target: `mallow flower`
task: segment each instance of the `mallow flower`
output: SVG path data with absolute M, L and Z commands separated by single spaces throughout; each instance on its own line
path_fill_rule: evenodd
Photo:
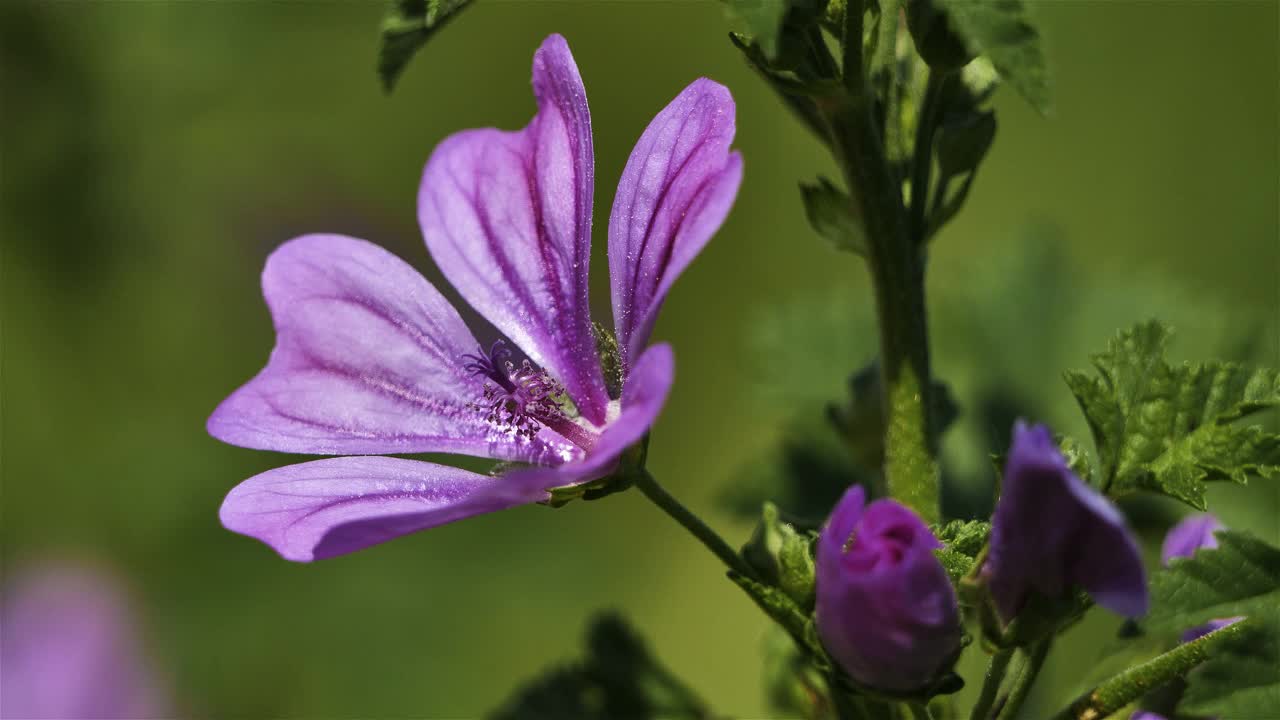
M 961 633 L 956 592 L 934 551 L 943 545 L 915 513 L 892 499 L 880 499 L 866 505 L 862 486 L 850 487 L 836 507 L 819 536 L 816 553 L 816 627 L 825 649 L 851 678 L 869 687 L 901 693 L 925 688 L 953 661 L 960 647 Z
M 0 607 L 0 719 L 28 720 L 47 719 L 119 718 L 132 720 L 165 716 L 169 711 L 138 638 L 134 618 L 125 595 L 113 578 L 101 571 L 76 564 L 53 563 L 27 568 L 8 580 Z
M 1049 598 L 1060 598 L 1074 586 L 1081 586 L 1098 604 L 1126 617 L 1145 614 L 1148 603 L 1145 576 L 1138 545 L 1120 512 L 1112 503 L 1080 479 L 1070 468 L 1045 425 L 1029 426 L 1019 420 L 1014 427 L 1000 495 L 993 517 L 988 553 L 982 572 L 1000 616 L 1006 623 L 1019 613 L 1033 590 Z
M 1214 533 L 1225 528 L 1216 517 L 1208 513 L 1188 515 L 1177 523 L 1167 533 L 1162 545 L 1161 559 L 1166 568 L 1177 558 L 1188 558 L 1193 556 L 1198 549 L 1216 549 L 1219 543 Z M 1182 642 L 1189 642 L 1209 633 L 1227 626 L 1243 618 L 1241 617 L 1215 619 L 1184 632 L 1181 638 Z
M 532 76 L 538 113 L 522 131 L 467 130 L 441 141 L 427 161 L 418 196 L 419 221 L 430 256 L 461 296 L 508 339 L 482 348 L 449 301 L 408 264 L 374 244 L 340 235 L 309 235 L 286 242 L 269 257 L 263 275 L 263 290 L 278 336 L 266 368 L 222 403 L 208 420 L 209 433 L 230 444 L 282 452 L 341 456 L 274 469 L 246 480 L 229 493 L 219 513 L 226 528 L 263 540 L 287 559 L 305 561 L 347 553 L 399 536 L 470 516 L 548 499 L 548 489 L 586 483 L 612 473 L 622 453 L 645 435 L 663 405 L 674 375 L 672 350 L 664 344 L 645 347 L 668 289 L 724 221 L 742 179 L 742 157 L 729 149 L 734 133 L 734 103 L 726 88 L 705 78 L 694 81 L 652 120 L 630 155 L 617 189 L 608 226 L 608 259 L 619 370 L 606 378 L 587 301 L 595 167 L 591 123 L 583 82 L 565 39 L 552 34 L 534 54 Z M 496 478 L 447 466 L 381 455 L 428 452 L 478 456 L 523 466 Z

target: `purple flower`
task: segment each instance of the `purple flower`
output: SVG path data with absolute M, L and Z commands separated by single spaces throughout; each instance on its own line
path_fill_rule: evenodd
M 1203 548 L 1216 548 L 1219 544 L 1214 534 L 1225 527 L 1212 515 L 1207 513 L 1190 515 L 1186 517 L 1169 530 L 1163 542 L 1161 555 L 1162 563 L 1167 567 L 1174 558 L 1193 556 L 1196 550 Z
M 1021 421 L 1015 424 L 999 500 L 993 518 L 988 554 L 983 571 L 1000 616 L 1008 622 L 1020 611 L 1032 591 L 1056 599 L 1078 584 L 1099 604 L 1124 616 L 1144 615 L 1148 602 L 1144 571 L 1138 546 L 1118 509 L 1074 474 L 1044 425 L 1029 427 Z
M 110 579 L 97 572 L 74 566 L 50 566 L 28 571 L 12 580 L 4 592 L 0 615 L 0 717 L 28 720 L 39 718 L 143 718 L 165 715 L 161 696 L 141 653 L 124 596 Z
M 1167 568 L 1175 558 L 1190 558 L 1200 549 L 1211 549 L 1219 547 L 1215 533 L 1224 528 L 1220 521 L 1210 513 L 1188 515 L 1169 530 L 1162 545 L 1161 561 Z M 1182 642 L 1190 642 L 1209 633 L 1227 626 L 1243 618 L 1243 616 L 1228 618 L 1214 619 L 1204 624 L 1185 631 L 1181 638 Z
M 1131 715 L 1129 720 L 1167 720 L 1164 716 L 1154 712 L 1140 710 L 1135 712 Z
M 588 286 L 594 169 L 590 115 L 580 74 L 563 37 L 550 35 L 533 57 L 533 85 L 539 111 L 523 131 L 469 130 L 441 142 L 427 163 L 419 194 L 419 218 L 429 253 L 462 297 L 515 345 L 499 342 L 483 350 L 448 300 L 405 262 L 366 241 L 335 235 L 310 235 L 291 240 L 270 255 L 262 284 L 278 337 L 266 368 L 222 403 L 208 421 L 209 433 L 227 443 L 282 452 L 346 456 L 283 467 L 252 477 L 231 491 L 220 510 L 226 528 L 261 539 L 290 560 L 305 561 L 351 552 L 391 538 L 485 512 L 545 500 L 549 488 L 581 484 L 610 474 L 624 450 L 644 437 L 663 405 L 674 375 L 672 351 L 664 344 L 644 349 L 665 294 L 727 216 L 742 177 L 741 157 L 728 149 L 734 134 L 734 104 L 726 88 L 706 79 L 696 80 L 654 118 L 633 150 L 617 189 L 608 234 L 613 309 L 622 365 L 621 391 L 609 391 L 589 316 Z M 377 455 L 427 452 L 456 453 L 531 465 L 497 479 L 451 467 Z
M 890 691 L 910 691 L 926 687 L 957 654 L 961 637 L 956 594 L 934 550 L 943 546 L 921 519 L 906 507 L 890 499 L 880 499 L 865 506 L 864 489 L 857 485 L 848 490 L 833 512 L 818 541 L 816 564 L 816 625 L 824 646 L 850 677 L 867 686 Z

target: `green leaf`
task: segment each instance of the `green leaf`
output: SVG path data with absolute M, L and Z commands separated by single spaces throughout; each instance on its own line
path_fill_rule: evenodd
M 610 613 L 595 618 L 588 631 L 586 656 L 582 661 L 563 665 L 552 669 L 517 691 L 505 705 L 490 716 L 496 720 L 560 720 L 565 717 L 583 720 L 608 720 L 614 718 L 693 720 L 714 717 L 703 702 L 654 658 L 637 633 L 618 615 Z
M 449 20 L 456 16 L 472 0 L 394 0 L 381 24 L 381 44 L 378 56 L 378 73 L 387 92 L 391 91 L 413 55 Z
M 970 572 L 977 557 L 986 543 L 990 532 L 990 523 L 976 520 L 967 521 L 953 520 L 935 529 L 935 535 L 946 546 L 934 552 L 954 583 Z
M 1280 703 L 1280 550 L 1249 534 L 1235 531 L 1218 532 L 1219 548 L 1200 550 L 1193 557 L 1175 559 L 1168 568 L 1153 575 L 1151 586 L 1153 609 L 1144 626 L 1150 633 L 1178 633 L 1216 619 L 1246 616 L 1248 629 L 1188 676 L 1188 688 L 1179 707 L 1182 712 L 1236 719 L 1272 718 Z
M 1048 113 L 1051 108 L 1051 93 L 1046 61 L 1041 46 L 1041 37 L 1030 16 L 1027 5 L 1021 0 L 936 0 L 936 8 L 945 14 L 947 27 L 961 38 L 970 53 L 986 55 L 999 73 L 1019 94 L 1041 113 Z
M 819 177 L 816 184 L 801 183 L 800 188 L 807 219 L 814 230 L 836 248 L 865 256 L 867 249 L 865 229 L 861 220 L 855 216 L 850 197 L 825 177 Z
M 760 49 L 767 60 L 783 67 L 791 67 L 797 62 L 805 49 L 805 36 L 810 28 L 816 29 L 826 10 L 827 0 L 724 0 L 727 6 L 742 20 L 747 35 Z
M 1099 375 L 1070 370 L 1064 377 L 1089 421 L 1102 465 L 1102 488 L 1114 496 L 1144 489 L 1163 493 L 1204 510 L 1206 482 L 1224 480 L 1244 484 L 1250 475 L 1270 476 L 1280 472 L 1280 435 L 1265 432 L 1261 427 L 1233 424 L 1236 420 L 1280 404 L 1280 373 L 1268 369 L 1248 370 L 1237 364 L 1214 362 L 1173 366 L 1164 359 L 1169 330 L 1154 320 L 1121 332 L 1105 351 L 1092 358 Z

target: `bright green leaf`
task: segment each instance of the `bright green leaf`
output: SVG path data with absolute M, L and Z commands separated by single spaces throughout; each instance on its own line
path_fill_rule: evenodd
M 1179 709 L 1189 714 L 1259 720 L 1273 717 L 1280 704 L 1280 550 L 1247 533 L 1227 531 L 1218 533 L 1219 548 L 1199 551 L 1192 557 L 1175 559 L 1169 568 L 1155 573 L 1151 586 L 1153 609 L 1145 624 L 1147 632 L 1176 634 L 1212 620 L 1242 616 L 1248 618 L 1249 629 L 1188 676 L 1188 688 Z
M 449 20 L 456 16 L 472 0 L 393 0 L 381 26 L 381 44 L 378 56 L 378 72 L 385 90 L 390 91 L 414 54 Z
M 1091 426 L 1102 467 L 1102 487 L 1115 496 L 1142 489 L 1164 493 L 1204 510 L 1205 482 L 1224 480 L 1244 484 L 1250 475 L 1270 476 L 1280 472 L 1280 436 L 1266 432 L 1260 427 L 1234 424 L 1236 420 L 1280 404 L 1280 374 L 1273 370 L 1248 370 L 1237 364 L 1216 362 L 1171 366 L 1164 357 L 1169 331 L 1154 320 L 1126 330 L 1110 343 L 1107 351 L 1092 357 L 1099 375 L 1071 370 L 1064 376 Z
M 954 583 L 969 573 L 978 555 L 987 541 L 990 531 L 989 522 L 975 520 L 969 521 L 953 520 L 936 529 L 935 534 L 945 547 L 936 551 L 937 556 Z

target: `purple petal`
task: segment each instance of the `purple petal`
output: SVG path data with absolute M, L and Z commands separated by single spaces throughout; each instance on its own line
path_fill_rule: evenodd
M 477 343 L 452 306 L 420 274 L 394 255 L 371 243 L 339 235 L 309 235 L 285 243 L 269 257 L 263 275 L 263 291 L 275 322 L 277 341 L 266 368 L 217 407 L 207 425 L 211 435 L 226 442 L 252 448 L 314 454 L 450 452 L 524 462 L 563 462 L 580 454 L 571 444 L 547 430 L 530 441 L 493 427 L 466 405 L 482 398 L 482 382 L 465 369 L 463 355 L 477 351 Z
M 625 366 L 646 344 L 663 299 L 675 280 L 701 250 L 724 221 L 732 205 L 742 178 L 742 156 L 728 151 L 735 133 L 735 106 L 727 88 L 704 78 L 694 81 L 653 119 L 635 146 L 620 179 L 609 224 L 609 260 L 615 327 Z
M 166 714 L 157 684 L 143 656 L 124 594 L 111 578 L 83 566 L 44 566 L 19 575 L 6 587 L 0 618 L 0 718 L 157 718 Z
M 608 401 L 589 315 L 588 284 L 594 164 L 589 111 L 581 78 L 564 38 L 552 34 L 535 53 L 532 78 L 539 112 L 523 131 L 473 130 L 452 135 L 438 146 L 427 163 L 419 194 L 419 217 L 426 244 L 435 261 L 464 298 L 535 361 L 562 382 L 582 415 L 596 425 L 603 425 Z
M 1033 590 L 1049 597 L 1059 597 L 1074 585 L 1081 585 L 1099 604 L 1127 617 L 1144 614 L 1147 607 L 1146 581 L 1138 545 L 1117 508 L 1082 481 L 1070 469 L 1045 426 L 1028 427 L 1020 421 L 1015 426 L 999 500 L 993 518 L 989 554 L 983 570 L 999 613 L 1007 622 L 1015 616 Z
M 349 553 L 404 535 L 476 515 L 543 500 L 546 493 L 509 484 L 500 479 L 437 464 L 387 457 L 338 457 L 277 468 L 245 480 L 228 494 L 219 512 L 225 528 L 264 541 L 287 560 L 305 562 Z
M 1163 542 L 1161 556 L 1162 562 L 1166 567 L 1175 558 L 1193 556 L 1196 550 L 1203 548 L 1215 549 L 1219 545 L 1214 533 L 1224 527 L 1213 515 L 1205 513 L 1191 515 L 1186 517 L 1169 530 Z
M 555 467 L 528 468 L 514 471 L 504 476 L 504 482 L 511 483 L 520 488 L 519 492 L 532 492 L 578 484 L 605 477 L 616 469 L 620 457 L 626 450 L 640 441 L 653 425 L 664 405 L 674 379 L 674 356 L 670 345 L 662 343 L 650 347 L 638 359 L 624 385 L 619 416 L 612 420 L 581 462 L 568 463 Z

